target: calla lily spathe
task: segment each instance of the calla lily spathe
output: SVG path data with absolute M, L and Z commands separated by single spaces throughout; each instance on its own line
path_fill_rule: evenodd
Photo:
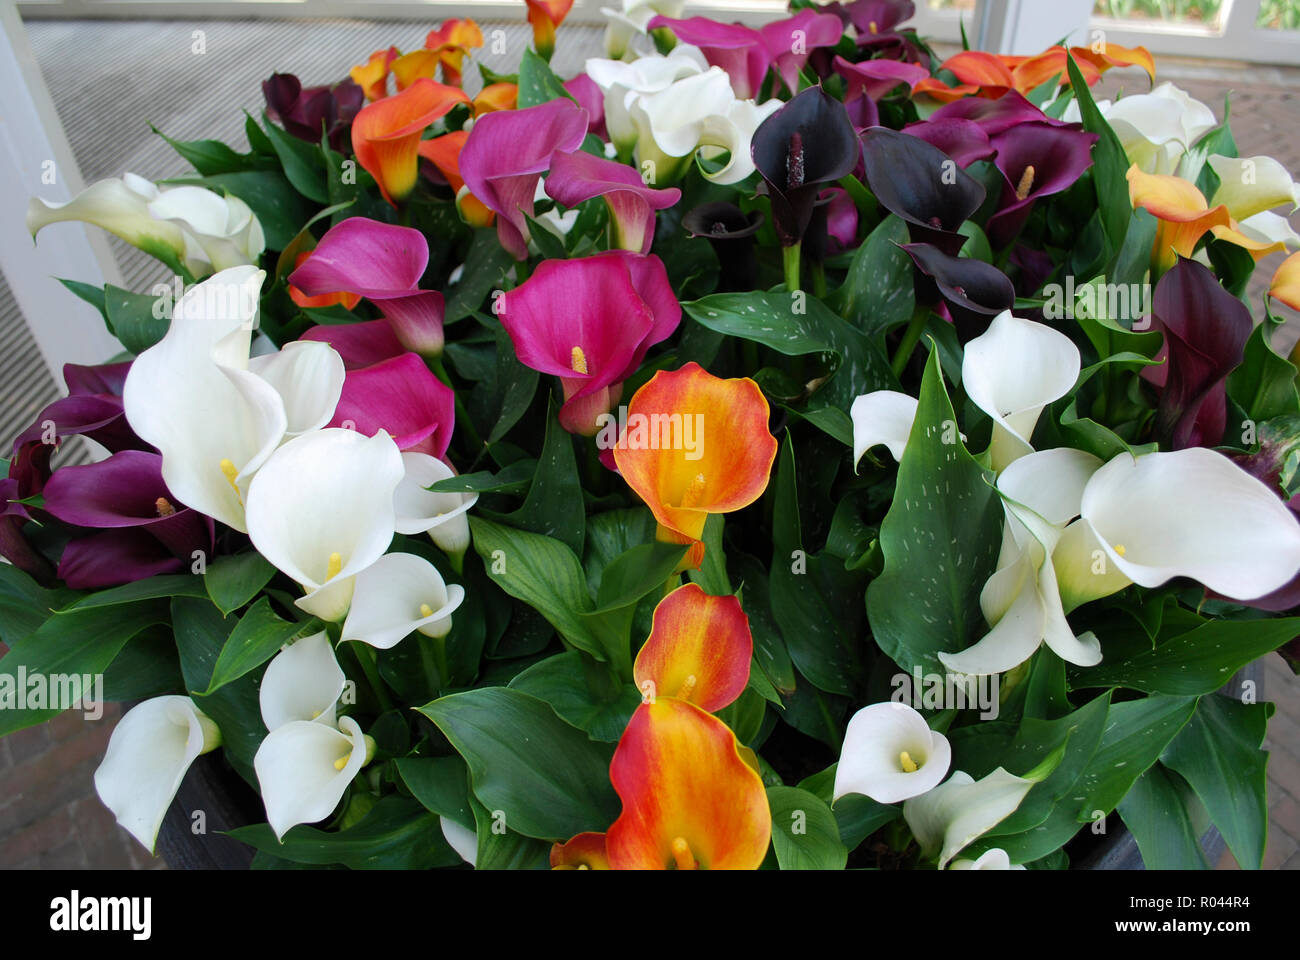
M 446 493 L 429 491 L 432 484 L 455 477 L 455 472 L 443 461 L 423 453 L 410 451 L 402 453 L 404 476 L 394 493 L 395 531 L 408 536 L 426 532 L 437 547 L 449 556 L 454 567 L 458 570 L 471 538 L 466 512 L 478 501 L 478 493 Z
M 1300 205 L 1300 189 L 1284 166 L 1273 158 L 1266 156 L 1235 158 L 1212 155 L 1206 160 L 1220 180 L 1211 202 L 1215 205 L 1224 204 L 1234 219 L 1240 221 L 1277 207 L 1283 207 L 1288 215 Z
M 659 15 L 675 18 L 681 16 L 686 0 L 621 0 L 618 9 L 602 7 L 600 12 L 608 19 L 604 39 L 606 54 L 610 59 L 621 60 L 633 52 L 631 45 L 636 38 L 647 36 L 650 21 Z
M 640 97 L 664 90 L 677 80 L 704 72 L 709 67 L 699 50 L 689 45 L 679 44 L 667 55 L 650 55 L 626 62 L 616 59 L 592 58 L 586 61 L 584 75 L 589 77 L 603 95 L 604 120 L 610 140 L 622 158 L 629 158 L 636 145 L 638 132 L 629 112 Z
M 344 716 L 335 725 L 302 720 L 292 721 L 272 731 L 263 741 L 254 758 L 254 766 L 270 826 L 279 841 L 294 825 L 322 821 L 335 810 L 351 782 L 374 755 L 375 742 L 363 732 L 354 719 Z
M 424 130 L 460 103 L 468 104 L 471 100 L 460 88 L 438 83 L 423 76 L 395 95 L 372 102 L 357 113 L 352 125 L 352 144 L 358 163 L 374 177 L 385 199 L 394 206 L 400 205 L 414 189 L 418 174 L 418 147 Z
M 269 663 L 259 686 L 259 705 L 262 719 L 269 732 L 296 721 L 314 721 L 334 726 L 338 701 L 345 687 L 346 677 L 336 658 L 326 633 L 321 632 L 300 638 L 282 649 Z
M 458 584 L 447 585 L 435 567 L 422 557 L 405 553 L 390 553 L 383 556 L 357 574 L 353 600 L 342 629 L 342 639 L 360 641 L 379 649 L 390 649 L 414 631 L 434 638 L 445 637 L 452 627 L 451 615 L 464 600 L 464 589 Z
M 953 860 L 949 865 L 948 870 L 1023 870 L 1027 868 L 1020 864 L 1014 865 L 1010 863 L 1009 855 L 1001 848 L 991 848 L 974 860 L 966 859 Z
M 152 853 L 161 823 L 191 763 L 200 755 L 216 748 L 221 742 L 220 730 L 187 696 L 161 696 L 142 702 L 125 713 L 113 731 L 103 760 L 94 775 L 95 789 L 100 799 L 114 814 L 118 822 Z
M 947 774 L 951 760 L 951 748 L 945 735 L 930 729 L 924 717 L 912 707 L 902 703 L 890 701 L 870 705 L 857 711 L 848 723 L 836 772 L 833 794 L 835 800 L 849 793 L 863 794 L 880 803 L 893 803 L 917 796 L 937 786 Z
M 1145 94 L 1127 95 L 1116 101 L 1100 101 L 1096 105 L 1118 137 L 1129 161 L 1148 174 L 1175 175 L 1186 152 L 1202 137 L 1216 125 L 1215 115 L 1210 108 L 1170 82 L 1164 82 Z M 1076 122 L 1081 119 L 1077 102 L 1071 102 L 1063 115 L 1063 119 Z
M 753 643 L 747 617 L 735 595 L 711 596 L 696 584 L 690 583 L 673 590 L 655 607 L 651 633 L 636 658 L 633 672 L 637 687 L 648 700 L 666 696 L 690 702 L 709 712 L 716 712 L 734 701 L 744 690 L 749 680 Z
M 136 434 L 162 452 L 164 482 L 180 502 L 241 531 L 246 531 L 244 503 L 253 474 L 268 460 L 290 428 L 310 430 L 329 419 L 342 388 L 342 359 L 326 344 L 304 343 L 252 364 L 248 354 L 264 272 L 248 265 L 224 271 L 189 289 L 176 304 L 166 336 L 134 360 L 122 390 L 125 414 Z
M 440 816 L 440 829 L 449 846 L 467 863 L 471 866 L 476 866 L 477 852 L 477 831 L 472 830 L 449 818 Z
M 910 434 L 918 406 L 918 399 L 902 392 L 881 390 L 862 395 L 855 399 L 850 410 L 853 427 L 855 468 L 865 453 L 874 446 L 885 445 L 896 462 L 900 462 Z
M 248 494 L 248 532 L 255 547 L 265 558 L 303 587 L 305 596 L 295 601 L 301 608 L 326 620 L 343 620 L 352 600 L 355 576 L 382 556 L 393 538 L 395 519 L 393 492 L 405 474 L 399 448 L 385 431 L 368 438 L 351 429 L 327 428 L 295 438 L 276 451 L 251 482 Z
M 979 781 L 962 771 L 955 771 L 945 783 L 904 803 L 904 818 L 921 846 L 923 857 L 938 857 L 938 869 L 943 869 L 956 854 L 1014 812 L 1035 781 L 1015 776 L 999 767 Z

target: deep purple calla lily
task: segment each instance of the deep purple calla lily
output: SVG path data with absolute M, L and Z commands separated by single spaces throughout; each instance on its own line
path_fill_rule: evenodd
M 533 213 L 535 189 L 539 178 L 549 167 L 554 153 L 577 151 L 587 133 L 588 115 L 580 106 L 564 97 L 521 110 L 491 112 L 477 120 L 460 153 L 459 162 L 460 173 L 473 196 L 498 215 L 497 226 L 500 243 L 518 260 L 527 259 L 528 219 Z
M 929 120 L 965 119 L 975 122 L 990 137 L 1023 123 L 1042 123 L 1079 130 L 1081 125 L 1051 118 L 1015 90 L 1009 90 L 995 99 L 980 97 L 966 97 L 944 105 L 930 115 Z
M 975 162 L 988 159 L 994 155 L 995 151 L 985 130 L 975 121 L 958 117 L 914 122 L 905 126 L 903 132 L 928 142 L 943 152 L 963 169 Z
M 930 56 L 916 43 L 914 31 L 898 31 L 897 26 L 916 15 L 913 0 L 855 0 L 841 8 L 841 15 L 855 26 L 857 46 L 870 57 L 920 63 L 928 69 Z
M 1197 262 L 1182 257 L 1159 281 L 1153 294 L 1152 311 L 1155 324 L 1164 333 L 1168 360 L 1163 371 L 1151 368 L 1153 382 L 1164 380 L 1156 415 L 1156 433 L 1176 450 L 1192 446 L 1214 446 L 1222 440 L 1226 424 L 1226 377 L 1242 362 L 1245 345 L 1254 327 L 1248 308 L 1220 285 L 1213 272 Z
M 836 181 L 853 170 L 862 155 L 859 142 L 844 106 L 818 86 L 804 90 L 761 123 L 752 138 L 751 153 L 756 168 L 764 180 L 770 198 L 774 228 L 782 245 L 788 247 L 799 244 L 807 230 L 821 184 Z
M 671 207 L 680 199 L 681 191 L 676 188 L 657 189 L 647 186 L 634 168 L 618 162 L 578 151 L 571 153 L 556 152 L 552 157 L 550 171 L 545 183 L 545 190 L 550 197 L 566 207 L 571 207 L 597 196 L 603 197 L 608 205 L 614 247 L 644 254 L 649 252 L 654 237 L 655 211 Z
M 882 127 L 872 127 L 862 134 L 864 170 L 867 184 L 881 205 L 908 223 L 912 242 L 931 243 L 950 256 L 955 256 L 966 239 L 956 229 L 979 208 L 986 196 L 983 185 L 957 166 L 954 160 L 938 148 L 918 138 Z
M 162 479 L 162 458 L 158 454 L 127 450 L 96 463 L 63 467 L 55 472 L 44 489 L 44 510 L 70 526 L 105 531 L 70 541 L 59 563 L 59 577 L 76 589 L 94 589 L 127 583 L 162 573 L 177 572 L 190 568 L 195 550 L 210 558 L 214 544 L 214 520 L 176 502 Z
M 522 363 L 531 368 L 560 378 L 565 400 L 559 415 L 561 425 L 570 432 L 590 436 L 598 431 L 597 417 L 618 401 L 624 380 L 638 369 L 649 347 L 670 336 L 680 321 L 681 311 L 662 263 L 657 257 L 614 251 L 576 260 L 543 262 L 526 282 L 503 296 L 500 317 Z
M 387 431 L 401 450 L 425 453 L 436 458 L 443 458 L 451 439 L 454 427 L 454 392 L 434 375 L 420 357 L 413 353 L 403 354 L 366 367 L 349 370 L 345 377 L 341 395 L 333 418 L 327 426 L 354 429 L 368 437 L 381 430 Z
M 993 317 L 1013 307 L 1015 300 L 1015 290 L 1009 278 L 994 266 L 983 261 L 971 258 L 950 256 L 931 244 L 915 243 L 902 245 L 913 261 L 920 275 L 929 280 L 928 284 L 917 283 L 917 296 L 921 302 L 937 302 L 936 294 L 942 297 L 957 331 L 959 340 L 964 343 L 984 333 Z
M 296 75 L 278 73 L 262 83 L 268 114 L 296 138 L 319 145 L 323 135 L 328 135 L 330 145 L 335 151 L 350 153 L 350 129 L 352 121 L 366 102 L 363 89 L 349 78 L 336 85 L 304 88 Z
M 715 201 L 695 207 L 682 217 L 682 226 L 692 236 L 708 239 L 719 262 L 719 275 L 718 292 L 747 291 L 754 289 L 757 273 L 757 265 L 753 255 L 754 235 L 762 226 L 764 219 L 762 212 L 756 210 L 747 214 L 733 204 L 722 201 Z
M 289 282 L 308 297 L 342 291 L 357 294 L 373 302 L 392 326 L 393 333 L 406 349 L 430 357 L 442 352 L 444 303 L 441 292 L 419 290 L 419 282 L 429 261 L 428 243 L 421 231 L 355 216 L 337 224 L 324 235 L 310 255 L 289 277 Z
M 346 369 L 351 370 L 369 366 L 400 355 L 406 352 L 387 321 L 380 320 L 343 324 L 315 325 L 304 332 L 300 339 L 329 343 L 342 358 Z
M 833 61 L 833 70 L 845 80 L 844 102 L 857 129 L 878 125 L 879 116 L 875 103 L 903 85 L 911 90 L 919 81 L 929 76 L 928 70 L 916 64 L 884 59 L 872 60 L 855 63 L 837 55 Z
M 1092 164 L 1091 150 L 1099 135 L 1052 124 L 1032 122 L 1018 124 L 990 137 L 990 144 L 996 152 L 994 162 L 1003 176 L 1004 183 L 998 211 L 989 219 L 986 230 L 993 247 L 1003 247 L 1012 241 L 1028 217 L 1036 200 L 1069 189 Z
M 14 501 L 22 498 L 18 480 L 8 477 L 0 479 L 0 556 L 30 575 L 40 583 L 50 583 L 54 577 L 54 568 L 26 537 L 23 528 L 32 518 L 26 507 Z

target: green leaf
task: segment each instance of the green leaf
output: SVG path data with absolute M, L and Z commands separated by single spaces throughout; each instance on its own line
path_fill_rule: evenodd
M 893 501 L 879 532 L 885 567 L 867 590 L 867 615 L 877 644 L 905 673 L 920 665 L 924 671 L 943 672 L 937 652 L 964 650 L 986 630 L 979 602 L 980 593 L 995 565 L 1003 521 L 1001 504 L 985 473 L 967 451 L 957 431 L 956 418 L 942 381 L 937 352 L 932 350 L 924 374 L 917 413 L 899 470 Z
M 525 366 L 518 361 L 513 343 L 504 329 L 498 329 L 495 334 L 497 351 L 496 355 L 495 386 L 499 392 L 500 402 L 496 418 L 487 438 L 487 444 L 497 444 L 531 407 L 537 388 L 540 375 L 537 371 Z
M 1228 395 L 1239 404 L 1249 417 L 1258 423 L 1283 415 L 1294 415 L 1300 412 L 1300 402 L 1295 383 L 1297 371 L 1293 365 L 1274 351 L 1267 336 L 1272 325 L 1266 321 L 1257 325 L 1247 340 L 1243 362 L 1229 375 L 1227 383 Z M 1236 432 L 1230 423 L 1227 433 L 1229 437 Z
M 446 301 L 444 317 L 446 323 L 452 323 L 468 316 L 480 307 L 491 292 L 503 286 L 506 273 L 515 264 L 514 257 L 501 246 L 494 228 L 475 229 L 466 258 L 461 278 L 451 289 Z
M 95 307 L 107 323 L 108 319 L 105 301 L 105 293 L 104 288 L 78 281 L 61 278 L 57 278 L 62 285 L 80 299 Z
M 532 484 L 522 506 L 515 513 L 495 518 L 513 526 L 559 540 L 576 553 L 580 553 L 584 542 L 585 510 L 581 483 L 579 479 L 572 436 L 559 425 L 553 396 L 549 401 L 546 434 Z
M 35 631 L 50 618 L 55 611 L 68 605 L 77 597 L 77 593 L 65 588 L 44 589 L 26 572 L 8 563 L 0 563 L 0 641 L 12 647 Z
M 1191 822 L 1180 787 L 1172 774 L 1157 763 L 1140 776 L 1118 807 L 1122 819 L 1134 836 L 1147 870 L 1185 869 L 1207 869 L 1209 865 Z
M 1208 694 L 1222 687 L 1237 670 L 1259 657 L 1276 649 L 1300 634 L 1300 617 L 1243 621 L 1210 621 L 1190 631 L 1167 640 L 1152 649 L 1144 649 L 1125 657 L 1104 660 L 1098 666 L 1072 671 L 1070 679 L 1073 688 L 1121 686 L 1150 693 L 1190 696 Z
M 313 213 L 312 204 L 296 190 L 281 172 L 272 170 L 251 170 L 245 171 L 171 180 L 167 183 L 196 185 L 231 194 L 244 201 L 258 219 L 265 234 L 267 247 L 272 250 L 281 250 L 288 245 Z
M 395 761 L 400 776 L 413 795 L 426 809 L 452 820 L 469 829 L 475 829 L 475 821 L 469 802 L 468 767 L 459 755 L 429 758 L 401 758 Z
M 518 108 L 523 109 L 563 97 L 573 99 L 564 88 L 562 82 L 543 59 L 531 50 L 525 49 L 520 62 L 518 86 Z
M 812 793 L 795 787 L 773 786 L 766 789 L 772 817 L 772 842 L 780 868 L 784 870 L 843 870 L 847 862 L 848 851 L 841 841 L 836 820 L 828 806 Z
M 869 836 L 885 825 L 902 816 L 902 806 L 883 804 L 859 794 L 848 794 L 836 801 L 831 808 L 837 823 L 839 836 L 848 851 L 853 851 Z M 829 803 L 832 797 L 837 764 L 832 764 L 823 770 L 806 778 L 798 784 L 799 788 L 813 794 L 825 803 Z
M 443 838 L 438 816 L 426 810 L 415 800 L 398 796 L 389 796 L 380 799 L 362 820 L 347 829 L 333 832 L 304 825 L 294 826 L 279 843 L 267 823 L 235 829 L 229 835 L 265 853 L 302 863 L 317 865 L 340 864 L 353 869 L 425 869 L 451 866 L 463 862 Z
M 155 296 L 134 293 L 107 283 L 104 289 L 104 307 L 107 320 L 114 334 L 127 350 L 137 355 L 160 341 L 167 332 L 170 322 L 167 316 L 159 316 L 165 301 Z
M 241 607 L 255 596 L 269 582 L 276 568 L 255 551 L 249 551 L 244 553 L 219 557 L 208 567 L 204 577 L 204 584 L 207 594 L 222 613 L 227 614 Z
M 502 829 L 500 820 L 496 817 L 471 795 L 469 801 L 474 815 L 477 843 L 475 870 L 510 870 L 549 869 L 549 845 L 543 841 L 525 836 L 507 827 Z
M 281 163 L 286 177 L 296 190 L 305 197 L 320 204 L 328 204 L 331 198 L 324 176 L 324 162 L 320 147 L 294 137 L 273 124 L 264 112 L 265 131 Z
M 256 169 L 258 162 L 253 154 L 240 154 L 223 142 L 209 139 L 192 141 L 177 141 L 165 135 L 156 127 L 150 124 L 150 129 L 164 140 L 201 175 L 205 176 L 247 170 Z
M 1189 697 L 1156 696 L 1112 704 L 1101 743 L 1081 781 L 1089 792 L 1077 811 L 1076 821 L 1081 822 L 1095 821 L 1097 813 L 1106 814 L 1114 809 L 1138 777 L 1156 762 L 1165 748 L 1185 725 L 1195 709 L 1196 699 Z
M 157 576 L 87 595 L 66 608 L 64 612 L 131 603 L 141 600 L 178 597 L 205 598 L 206 594 L 201 580 L 195 576 L 178 574 Z
M 584 734 L 561 719 L 544 701 L 519 691 L 503 688 L 483 688 L 446 696 L 418 709 L 434 722 L 469 765 L 475 797 L 491 812 L 502 811 L 507 828 L 543 840 L 564 841 L 583 831 L 604 831 L 618 815 L 619 805 L 607 775 L 612 748 L 591 742 Z
M 702 538 L 705 548 L 705 555 L 700 567 L 687 572 L 689 579 L 698 584 L 709 594 L 715 596 L 722 596 L 733 592 L 727 571 L 723 540 L 723 532 L 725 521 L 725 514 L 710 514 L 706 521 Z
M 605 657 L 600 645 L 580 615 L 594 609 L 579 561 L 570 548 L 558 540 L 495 523 L 476 516 L 469 516 L 474 548 L 483 559 L 490 578 L 508 594 L 526 603 L 544 616 L 568 642 L 600 659 Z
M 508 688 L 532 695 L 546 702 L 562 719 L 586 733 L 593 739 L 605 742 L 617 742 L 642 698 L 635 687 L 615 680 L 607 667 L 578 651 L 571 651 L 547 658 L 524 670 L 510 681 Z
M 1163 753 L 1161 762 L 1184 778 L 1202 801 L 1240 866 L 1251 870 L 1261 868 L 1268 832 L 1268 816 L 1266 796 L 1266 754 L 1261 748 L 1273 704 L 1246 704 L 1223 696 L 1207 695 L 1200 698 L 1194 715 Z
M 1118 251 L 1123 245 L 1131 214 L 1126 173 L 1129 163 L 1120 141 L 1097 107 L 1093 97 L 1072 55 L 1067 54 L 1067 66 L 1072 90 L 1077 100 L 1084 129 L 1100 136 L 1092 151 L 1093 163 L 1091 173 L 1102 225 L 1111 250 Z
M 284 620 L 271 609 L 269 597 L 262 597 L 242 616 L 224 644 L 214 668 L 211 680 L 203 695 L 209 696 L 222 687 L 255 669 L 270 659 L 290 640 L 314 631 L 321 624 L 314 620 L 305 623 Z
M 1235 158 L 1239 155 L 1230 127 L 1231 104 L 1229 91 L 1224 98 L 1224 122 L 1203 135 L 1190 149 L 1180 165 L 1179 177 L 1193 183 L 1207 200 L 1211 200 L 1219 187 L 1219 178 L 1207 161 L 1212 154 Z
M 897 245 L 909 242 L 907 226 L 898 216 L 890 214 L 870 233 L 854 254 L 843 283 L 828 304 L 853 325 L 874 340 L 910 319 L 915 303 L 913 284 L 914 265 L 907 253 Z

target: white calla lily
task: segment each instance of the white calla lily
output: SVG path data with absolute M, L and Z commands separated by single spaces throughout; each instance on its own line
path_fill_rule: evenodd
M 1210 108 L 1171 83 L 1166 82 L 1157 86 L 1148 93 L 1126 96 L 1114 102 L 1102 101 L 1096 105 L 1116 134 L 1130 163 L 1136 163 L 1143 172 L 1152 174 L 1173 175 L 1191 146 L 1216 125 L 1215 115 Z M 1062 118 L 1077 123 L 1080 119 L 1077 102 L 1071 102 Z
M 343 620 L 351 603 L 354 577 L 381 557 L 392 539 L 395 520 L 393 494 L 404 473 L 400 450 L 384 430 L 371 437 L 341 428 L 327 428 L 290 439 L 267 460 L 248 487 L 247 528 L 255 548 L 270 562 L 301 585 L 307 595 L 295 601 L 303 610 L 327 620 Z
M 1197 447 L 1171 452 L 1154 452 L 1137 457 L 1122 453 L 1093 473 L 1082 493 L 1079 520 L 1067 527 L 1052 554 L 1066 611 L 1133 583 L 1154 588 L 1175 577 L 1189 577 L 1226 596 L 1246 600 L 1268 594 L 1289 582 L 1300 568 L 1300 524 L 1278 495 L 1219 453 Z
M 409 451 L 401 454 L 405 473 L 394 494 L 395 529 L 398 534 L 411 535 L 426 532 L 437 546 L 452 558 L 453 563 L 459 563 L 470 543 L 470 532 L 466 513 L 478 500 L 478 493 L 442 493 L 430 491 L 427 487 L 457 475 L 445 462 L 426 454 Z
M 1014 460 L 1031 452 L 1030 439 L 1043 407 L 1068 393 L 1077 380 L 1080 370 L 1080 353 L 1069 337 L 1043 324 L 1015 317 L 1007 310 L 993 319 L 987 331 L 966 345 L 963 358 L 962 381 L 970 399 L 994 420 L 990 452 L 993 469 L 999 472 Z
M 220 731 L 188 696 L 161 696 L 142 702 L 124 714 L 113 731 L 103 760 L 93 776 L 99 798 L 115 815 L 117 822 L 152 852 L 163 819 L 189 767 L 198 756 L 219 746 L 221 741 Z
M 608 57 L 617 60 L 624 59 L 632 50 L 630 44 L 637 36 L 647 36 L 649 23 L 657 14 L 676 19 L 682 16 L 685 0 L 622 0 L 620 10 L 603 7 L 599 10 L 608 20 L 605 35 L 605 49 Z
M 472 830 L 449 818 L 440 816 L 440 829 L 449 846 L 466 862 L 472 866 L 476 866 L 477 850 L 478 844 L 476 831 Z
M 899 702 L 890 701 L 869 705 L 856 712 L 847 726 L 836 772 L 833 794 L 835 800 L 849 793 L 863 794 L 880 803 L 893 803 L 917 796 L 937 786 L 947 774 L 951 760 L 951 749 L 946 736 L 930 729 L 924 717 L 912 707 Z
M 447 585 L 435 567 L 422 557 L 405 553 L 390 553 L 381 557 L 357 575 L 351 606 L 343 626 L 342 639 L 360 641 L 380 649 L 390 649 L 415 630 L 429 637 L 445 637 L 452 627 L 451 615 L 464 600 L 464 588 L 458 584 Z
M 900 462 L 912 429 L 918 405 L 917 398 L 895 391 L 881 390 L 862 395 L 855 399 L 850 409 L 850 414 L 853 425 L 855 467 L 867 450 L 878 445 L 885 445 L 895 460 Z
M 1233 218 L 1240 221 L 1285 204 L 1287 214 L 1300 205 L 1300 189 L 1282 164 L 1268 156 L 1238 158 L 1210 155 L 1207 161 L 1219 178 L 1219 185 L 1210 202 L 1211 206 L 1225 205 Z
M 286 415 L 286 436 L 290 438 L 324 427 L 332 418 L 342 391 L 346 368 L 341 357 L 328 343 L 316 341 L 292 341 L 273 353 L 251 358 L 248 365 L 250 370 L 272 386 L 280 396 Z
M 352 780 L 374 756 L 375 744 L 351 717 L 341 717 L 336 728 L 329 724 L 298 720 L 276 728 L 262 742 L 254 758 L 254 767 L 270 824 L 278 840 L 294 825 L 322 821 L 335 810 Z
M 630 155 L 637 142 L 638 131 L 629 111 L 640 96 L 664 90 L 676 80 L 708 70 L 708 65 L 698 48 L 679 43 L 667 56 L 649 56 L 626 62 L 615 59 L 592 58 L 586 61 L 585 72 L 605 92 L 604 107 L 606 128 L 611 140 L 621 155 Z
M 1252 215 L 1238 222 L 1238 230 L 1249 239 L 1268 245 L 1280 243 L 1291 249 L 1300 248 L 1300 235 L 1291 227 L 1287 218 L 1269 210 Z
M 334 726 L 338 701 L 345 687 L 346 677 L 336 658 L 326 633 L 322 632 L 299 639 L 287 646 L 269 662 L 259 689 L 259 707 L 264 724 L 270 732 L 294 721 L 315 721 Z
M 957 653 L 940 652 L 940 661 L 952 672 L 974 675 L 1004 673 L 1029 659 L 1044 641 L 1063 660 L 1081 666 L 1093 666 L 1101 660 L 1100 644 L 1091 632 L 1076 637 L 1066 620 L 1052 555 L 1069 522 L 1078 515 L 1084 489 L 1102 462 L 1087 452 L 1061 448 L 1025 455 L 1006 468 L 998 478 L 997 486 L 1004 499 L 1006 518 L 997 571 L 989 578 L 981 594 L 981 608 L 992 629 L 974 645 Z
M 966 859 L 955 860 L 949 865 L 948 870 L 1026 870 L 1022 864 L 1011 865 L 1009 856 L 1005 850 L 996 847 L 990 849 L 974 860 Z
M 245 202 L 234 196 L 222 196 L 210 190 L 195 186 L 179 186 L 160 191 L 157 197 L 148 203 L 148 213 L 158 220 L 172 222 L 184 229 L 188 241 L 186 259 L 193 272 L 204 273 L 255 262 L 265 248 L 265 238 L 260 223 Z
M 907 800 L 903 808 L 904 817 L 920 845 L 924 856 L 938 856 L 938 867 L 942 870 L 956 854 L 1014 812 L 1035 781 L 1015 776 L 1000 767 L 977 782 L 964 771 L 955 771 L 948 781 L 921 795 Z
M 30 199 L 26 220 L 27 229 L 34 239 L 43 228 L 54 222 L 79 221 L 95 225 L 117 236 L 133 246 L 166 261 L 179 261 L 186 253 L 186 237 L 178 225 L 156 218 L 149 212 L 148 204 L 159 194 L 153 183 L 128 173 L 123 179 L 105 179 L 92 184 L 71 200 L 62 202 L 51 202 L 36 198 Z
M 277 448 L 288 426 L 284 404 L 276 388 L 247 369 L 251 331 L 257 315 L 258 293 L 265 274 L 253 266 L 243 266 L 224 271 L 190 288 L 174 306 L 171 324 L 162 340 L 139 355 L 132 364 L 123 391 L 124 412 L 135 433 L 161 451 L 163 480 L 180 502 L 241 531 L 246 531 L 244 504 L 251 478 Z

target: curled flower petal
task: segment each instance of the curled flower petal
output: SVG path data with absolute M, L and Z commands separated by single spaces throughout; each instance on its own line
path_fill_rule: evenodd
M 300 638 L 284 648 L 268 664 L 259 688 L 259 706 L 264 725 L 270 732 L 293 721 L 315 721 L 334 726 L 337 703 L 344 689 L 346 677 L 336 658 L 326 633 L 321 632 Z
M 341 717 L 338 729 L 330 725 L 307 721 L 293 721 L 275 729 L 263 741 L 254 758 L 254 765 L 269 824 L 279 840 L 296 824 L 322 821 L 336 809 L 348 786 L 368 761 L 373 747 L 352 717 Z
M 634 676 L 637 686 L 648 697 L 667 696 L 691 702 L 709 712 L 716 712 L 735 700 L 744 690 L 749 678 L 753 642 L 747 619 L 736 596 L 709 596 L 697 584 L 691 583 L 674 590 L 655 607 L 652 632 L 635 659 Z
M 868 449 L 877 445 L 886 445 L 896 462 L 900 462 L 913 425 L 919 400 L 906 394 L 894 391 L 876 391 L 855 398 L 850 411 L 854 432 L 854 468 Z
M 342 639 L 363 642 L 379 649 L 390 649 L 414 631 L 433 637 L 444 637 L 452 627 L 451 615 L 464 600 L 464 589 L 458 584 L 447 585 L 435 567 L 422 557 L 404 553 L 390 553 L 383 556 L 357 575 L 352 604 L 342 629 Z
M 424 130 L 460 103 L 470 103 L 468 96 L 458 88 L 440 84 L 428 78 L 420 78 L 398 94 L 371 103 L 358 113 L 352 125 L 352 144 L 358 163 L 374 177 L 385 199 L 395 207 L 406 199 L 415 185 L 418 172 L 418 146 Z
M 938 865 L 941 870 L 958 852 L 1013 813 L 1033 785 L 1033 781 L 1015 776 L 1000 767 L 978 781 L 962 771 L 955 771 L 948 781 L 924 794 L 908 799 L 904 805 L 904 817 L 921 846 L 924 856 L 938 856 Z
M 930 729 L 923 716 L 906 704 L 891 701 L 869 705 L 856 712 L 847 726 L 835 778 L 833 796 L 836 800 L 848 793 L 863 794 L 880 803 L 893 803 L 917 796 L 937 786 L 947 773 L 951 759 L 951 749 L 945 736 Z

